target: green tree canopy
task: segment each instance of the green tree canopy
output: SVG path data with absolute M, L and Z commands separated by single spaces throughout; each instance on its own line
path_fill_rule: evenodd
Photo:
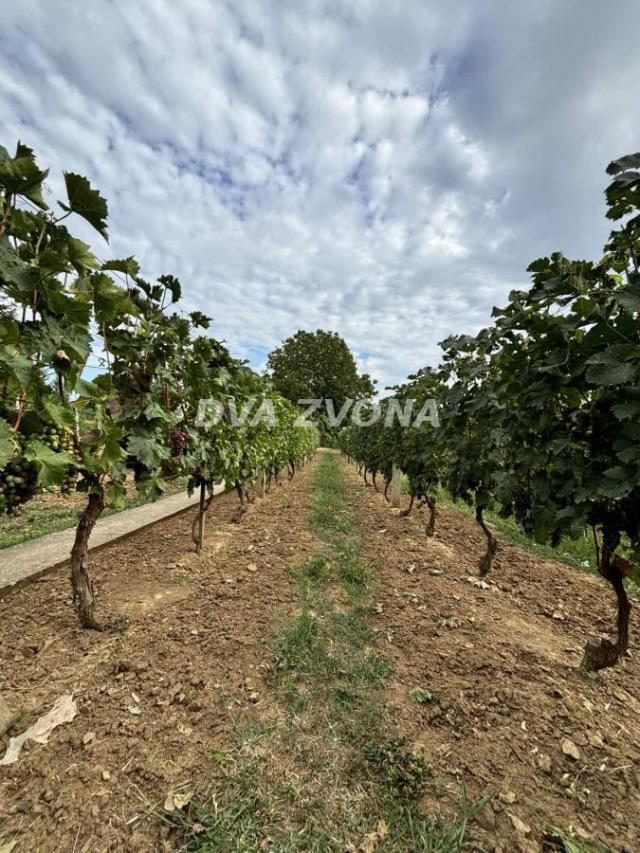
M 332 399 L 337 410 L 348 399 L 359 399 L 372 396 L 374 392 L 374 383 L 368 374 L 359 375 L 353 355 L 343 338 L 338 333 L 320 330 L 314 332 L 300 331 L 288 338 L 268 355 L 268 369 L 275 388 L 286 398 L 295 403 L 302 399 L 321 398 Z

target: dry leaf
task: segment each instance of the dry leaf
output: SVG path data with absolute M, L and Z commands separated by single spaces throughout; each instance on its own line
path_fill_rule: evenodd
M 0 761 L 0 765 L 7 765 L 15 763 L 18 759 L 24 744 L 28 739 L 40 744 L 46 744 L 51 733 L 55 728 L 74 719 L 77 714 L 77 705 L 70 694 L 66 694 L 57 699 L 52 710 L 39 718 L 34 725 L 29 728 L 22 734 L 17 737 L 12 737 L 4 757 Z
M 194 793 L 180 794 L 172 792 L 169 792 L 165 800 L 164 807 L 165 811 L 170 812 L 182 810 L 190 801 Z

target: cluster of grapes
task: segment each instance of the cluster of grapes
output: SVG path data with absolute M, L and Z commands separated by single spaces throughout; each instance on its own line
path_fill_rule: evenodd
M 77 458 L 75 439 L 72 427 L 61 429 L 52 425 L 46 425 L 42 431 L 42 440 L 46 444 L 53 450 L 57 452 L 64 452 L 74 458 Z M 65 476 L 60 486 L 60 491 L 62 495 L 67 495 L 74 491 L 77 479 L 77 471 L 73 466 L 66 470 Z
M 36 491 L 37 483 L 37 473 L 35 465 L 22 457 L 18 457 L 10 461 L 0 472 L 0 515 L 14 513 L 19 506 L 31 499 Z
M 171 437 L 171 455 L 175 458 L 182 455 L 189 440 L 189 436 L 187 432 L 177 427 L 172 430 Z

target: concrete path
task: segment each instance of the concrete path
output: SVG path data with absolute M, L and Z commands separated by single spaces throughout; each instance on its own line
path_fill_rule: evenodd
M 19 583 L 65 563 L 69 558 L 75 535 L 75 528 L 70 528 L 0 550 L 0 592 Z M 98 521 L 90 539 L 90 549 L 93 550 L 157 522 L 171 517 L 198 504 L 198 496 L 195 492 L 190 498 L 185 492 L 148 504 L 119 512 Z M 225 490 L 223 484 L 215 486 L 214 493 L 219 494 Z

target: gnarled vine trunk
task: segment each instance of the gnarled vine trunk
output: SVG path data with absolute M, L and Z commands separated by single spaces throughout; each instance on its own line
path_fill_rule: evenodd
M 402 517 L 408 517 L 411 513 L 415 500 L 414 494 L 411 494 L 410 499 L 410 503 L 408 507 L 400 512 L 399 515 Z
M 213 491 L 206 498 L 206 484 L 201 482 L 200 489 L 200 494 L 199 509 L 192 526 L 192 538 L 196 547 L 196 553 L 201 553 L 204 543 L 205 523 L 205 517 L 213 499 Z
M 239 480 L 235 482 L 235 486 L 240 502 L 240 503 L 232 515 L 231 521 L 235 523 L 239 523 L 243 515 L 244 515 L 248 508 L 245 501 L 245 492 L 242 484 Z M 269 477 L 269 485 L 271 481 L 271 471 Z
M 476 507 L 476 520 L 486 536 L 487 542 L 487 551 L 482 557 L 479 562 L 479 570 L 480 576 L 484 576 L 491 570 L 498 545 L 497 539 L 487 526 L 484 519 L 482 507 Z
M 367 470 L 365 466 L 363 473 L 364 481 L 366 485 L 370 485 L 370 484 L 367 478 Z
M 375 492 L 379 491 L 376 478 L 377 476 L 377 472 L 373 472 L 372 479 Z
M 425 533 L 427 537 L 431 537 L 434 535 L 435 531 L 436 518 L 437 514 L 436 498 L 434 497 L 425 496 L 425 501 L 429 511 L 429 516 L 425 528 Z
M 603 545 L 598 557 L 598 573 L 611 584 L 616 595 L 617 603 L 617 639 L 615 643 L 605 638 L 589 640 L 586 645 L 582 662 L 582 667 L 589 671 L 595 671 L 615 665 L 628 648 L 629 638 L 629 624 L 631 605 L 627 596 L 624 584 L 624 579 L 627 562 Z
M 390 486 L 391 482 L 391 478 L 387 478 L 385 479 L 384 492 L 384 497 L 385 501 L 389 502 L 388 494 L 388 490 Z
M 88 572 L 89 564 L 89 552 L 88 545 L 90 536 L 96 522 L 104 509 L 104 500 L 101 494 L 93 494 L 88 495 L 88 502 L 79 520 L 76 530 L 75 540 L 71 553 L 71 577 L 74 603 L 76 607 L 82 627 L 97 630 L 102 630 L 96 619 L 95 612 L 96 597 L 94 587 Z

